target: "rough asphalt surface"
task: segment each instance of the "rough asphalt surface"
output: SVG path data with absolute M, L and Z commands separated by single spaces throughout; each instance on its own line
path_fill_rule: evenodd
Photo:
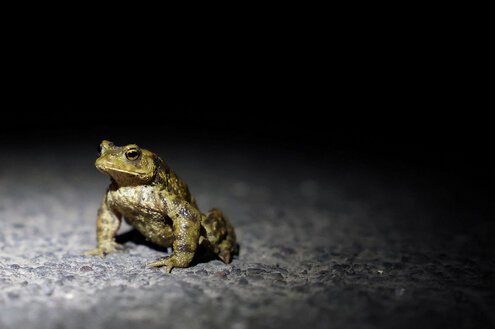
M 80 252 L 95 247 L 95 222 L 97 208 L 109 180 L 92 166 L 96 156 L 93 144 L 74 147 L 40 147 L 13 151 L 0 165 L 0 329 L 97 328 L 334 328 L 487 328 L 495 326 L 493 285 L 494 279 L 493 222 L 478 219 L 454 200 L 448 186 L 432 182 L 420 174 L 356 164 L 357 160 L 329 159 L 322 161 L 283 152 L 160 145 L 142 145 L 161 155 L 188 184 L 203 212 L 217 206 L 228 215 L 237 232 L 240 253 L 229 266 L 216 259 L 184 269 L 174 269 L 169 276 L 160 268 L 148 268 L 143 265 L 168 254 L 130 238 L 128 226 L 122 225 L 120 238 L 128 248 L 128 252 L 110 254 L 105 258 L 80 256 Z

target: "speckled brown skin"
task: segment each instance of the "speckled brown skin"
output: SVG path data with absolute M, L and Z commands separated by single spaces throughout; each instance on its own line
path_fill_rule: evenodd
M 84 253 L 86 255 L 99 255 L 103 258 L 107 253 L 124 250 L 123 246 L 115 242 L 115 236 L 123 217 L 147 239 L 162 247 L 173 246 L 173 252 L 171 256 L 148 264 L 148 266 L 166 266 L 167 274 L 175 267 L 188 267 L 199 245 L 203 246 L 226 263 L 230 263 L 233 254 L 237 252 L 235 232 L 227 217 L 220 210 L 214 209 L 203 215 L 198 209 L 196 203 L 187 186 L 166 164 L 161 158 L 151 152 L 133 144 L 122 147 L 114 146 L 111 142 L 104 140 L 101 144 L 101 156 L 94 162 L 98 170 L 111 176 L 112 182 L 103 199 L 97 215 L 97 247 Z

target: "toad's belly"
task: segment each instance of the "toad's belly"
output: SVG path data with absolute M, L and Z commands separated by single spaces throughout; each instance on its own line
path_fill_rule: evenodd
M 172 245 L 174 238 L 172 225 L 172 221 L 168 218 L 157 218 L 153 217 L 149 218 L 138 214 L 128 215 L 123 214 L 125 219 L 128 223 L 139 231 L 146 239 L 146 240 L 151 241 L 156 244 L 163 247 L 168 247 Z
M 171 218 L 162 213 L 154 195 L 153 189 L 145 187 L 137 188 L 121 188 L 115 191 L 110 191 L 107 195 L 107 201 L 109 205 L 123 215 L 127 222 L 135 228 L 148 240 L 163 247 L 171 246 L 174 238 Z

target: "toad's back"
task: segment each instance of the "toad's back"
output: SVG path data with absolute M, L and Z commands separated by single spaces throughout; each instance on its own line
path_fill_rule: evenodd
M 153 153 L 153 160 L 156 167 L 155 177 L 152 184 L 159 186 L 169 192 L 183 199 L 188 202 L 196 208 L 197 206 L 194 198 L 190 192 L 188 187 L 186 183 L 181 179 L 175 173 L 160 157 Z

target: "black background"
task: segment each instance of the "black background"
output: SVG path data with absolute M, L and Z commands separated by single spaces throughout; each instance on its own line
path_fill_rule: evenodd
M 280 78 L 268 82 L 262 77 L 245 80 L 241 78 L 227 82 L 214 80 L 191 84 L 165 85 L 149 83 L 135 88 L 112 86 L 105 90 L 101 81 L 85 80 L 72 86 L 52 84 L 4 103 L 2 138 L 5 144 L 15 148 L 25 146 L 45 148 L 55 144 L 69 144 L 78 141 L 94 141 L 96 147 L 100 140 L 112 135 L 121 145 L 138 135 L 142 141 L 165 139 L 181 143 L 204 142 L 233 147 L 247 145 L 266 151 L 266 157 L 277 156 L 275 150 L 299 154 L 309 160 L 314 159 L 324 161 L 330 156 L 346 154 L 365 164 L 380 163 L 380 166 L 398 166 L 455 181 L 476 184 L 478 188 L 487 187 L 493 175 L 491 124 L 488 115 L 467 90 L 451 89 L 452 84 L 440 86 L 433 92 L 423 92 L 424 86 L 436 87 L 426 80 L 400 81 L 396 83 L 379 81 L 361 87 L 359 83 L 343 86 L 334 81 L 316 80 L 316 75 L 299 75 L 287 80 Z M 88 88 L 94 82 L 98 88 Z
M 482 71 L 476 40 L 459 28 L 448 24 L 449 30 L 431 20 L 424 25 L 401 23 L 399 17 L 380 21 L 370 18 L 355 24 L 339 20 L 330 22 L 331 33 L 325 34 L 325 19 L 284 22 L 258 30 L 245 26 L 231 31 L 229 25 L 212 27 L 211 35 L 199 28 L 181 39 L 181 33 L 166 34 L 173 39 L 138 38 L 129 35 L 137 44 L 116 35 L 112 38 L 96 37 L 93 41 L 81 37 L 87 33 L 81 30 L 48 41 L 32 30 L 14 43 L 19 47 L 11 47 L 7 70 L 1 137 L 9 152 L 18 152 L 26 148 L 48 156 L 53 145 L 74 145 L 82 141 L 97 144 L 104 138 L 112 138 L 118 144 L 166 140 L 186 145 L 190 143 L 238 148 L 248 147 L 270 158 L 282 153 L 297 154 L 300 160 L 314 162 L 323 167 L 337 157 L 353 164 L 386 172 L 417 175 L 452 190 L 457 203 L 470 204 L 470 210 L 491 214 L 493 169 L 491 123 L 485 102 L 488 88 L 475 74 Z

